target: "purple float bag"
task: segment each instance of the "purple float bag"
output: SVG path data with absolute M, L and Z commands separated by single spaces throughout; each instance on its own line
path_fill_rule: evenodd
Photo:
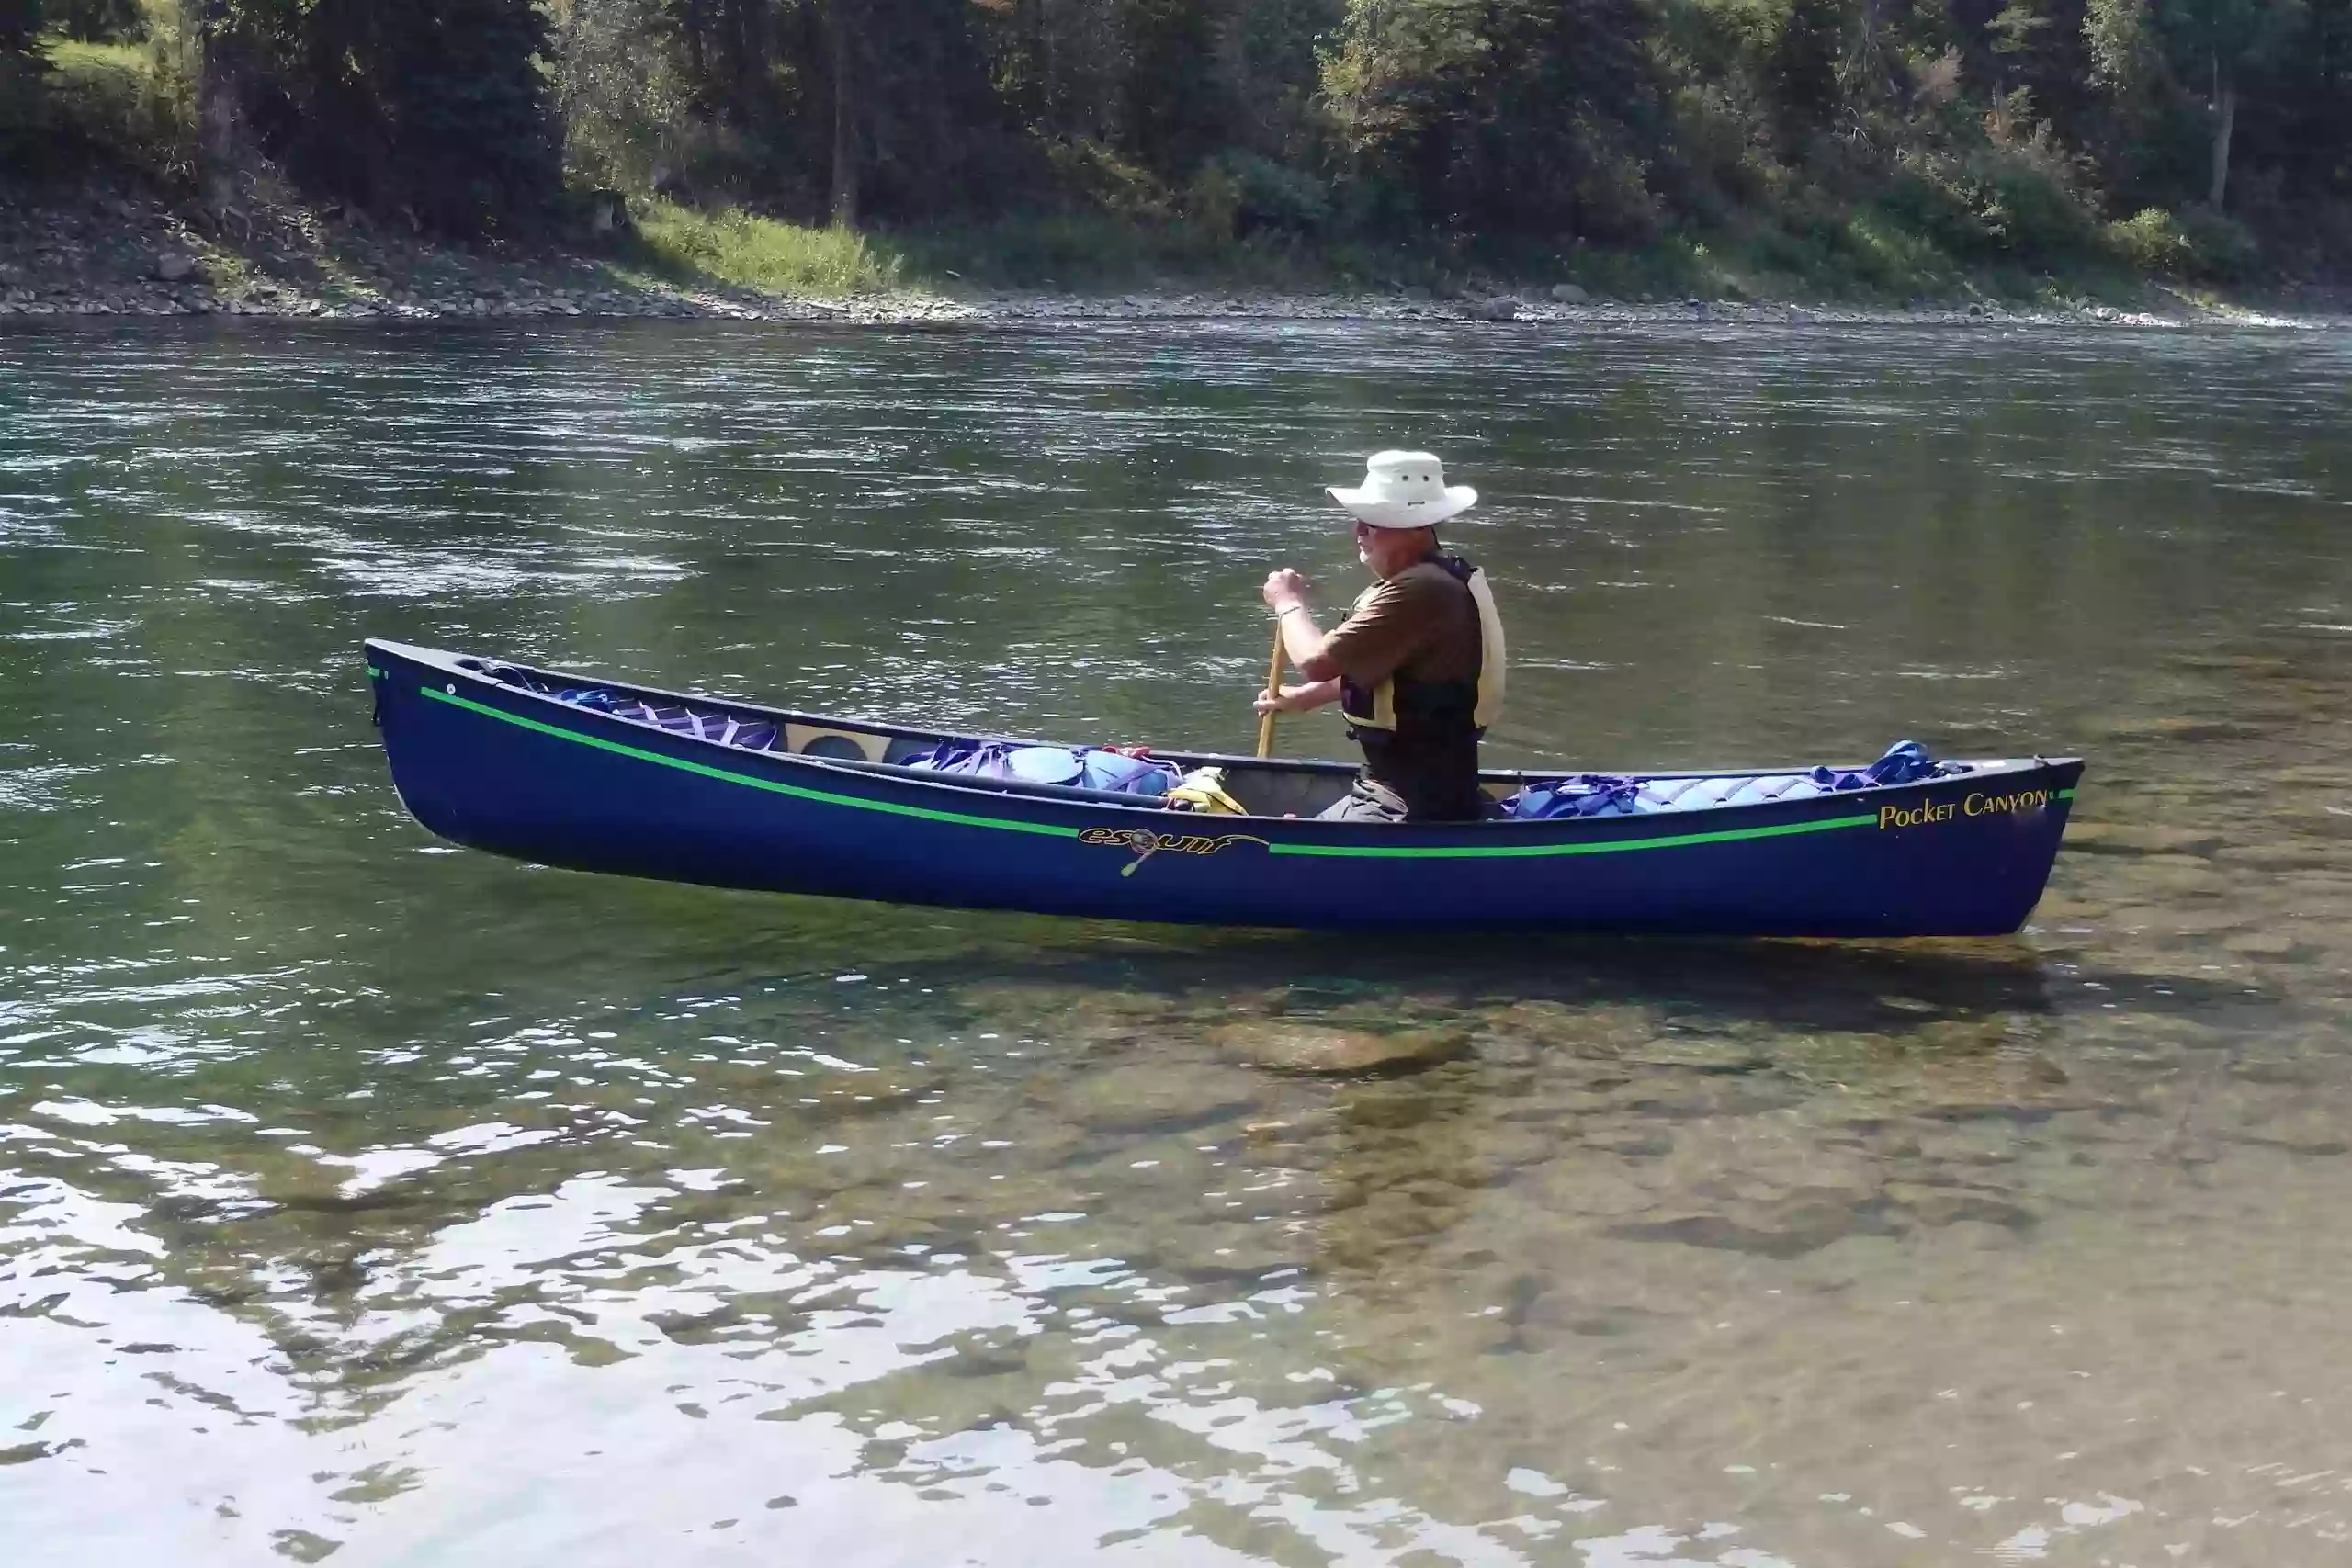
M 766 719 L 742 719 L 722 713 L 704 713 L 681 705 L 658 705 L 596 688 L 571 688 L 556 694 L 561 701 L 622 718 L 653 725 L 673 732 L 755 750 L 774 750 L 779 738 L 776 725 Z
M 904 765 L 911 769 L 1154 796 L 1164 795 L 1179 776 L 1170 765 L 1102 749 L 1072 750 L 1054 747 L 1021 747 L 1003 742 L 944 741 L 929 751 L 908 758 Z

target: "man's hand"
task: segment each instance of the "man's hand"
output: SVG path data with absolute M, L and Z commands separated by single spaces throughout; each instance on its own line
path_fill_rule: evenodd
M 1338 698 L 1337 682 L 1327 681 L 1305 684 L 1282 686 L 1278 694 L 1261 692 L 1253 700 L 1253 712 L 1261 718 L 1270 713 L 1295 714 L 1308 712 Z
M 1304 603 L 1307 589 L 1306 580 L 1295 570 L 1285 568 L 1271 572 L 1261 591 L 1261 596 L 1269 611 L 1279 614 L 1286 604 Z

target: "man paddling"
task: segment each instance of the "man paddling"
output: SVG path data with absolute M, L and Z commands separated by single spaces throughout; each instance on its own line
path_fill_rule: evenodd
M 1261 596 L 1279 622 L 1284 653 L 1306 682 L 1259 695 L 1256 712 L 1299 713 L 1338 701 L 1365 762 L 1346 796 L 1320 814 L 1324 818 L 1375 822 L 1468 820 L 1482 817 L 1485 803 L 1477 783 L 1477 743 L 1501 705 L 1505 670 L 1504 635 L 1482 571 L 1459 556 L 1439 549 L 1435 525 L 1474 506 L 1477 494 L 1468 486 L 1446 486 L 1440 460 L 1428 453 L 1385 451 L 1371 457 L 1363 486 L 1329 491 L 1353 518 L 1358 557 L 1378 580 L 1357 599 L 1346 619 L 1327 636 L 1316 625 L 1301 574 L 1285 568 L 1268 576 Z

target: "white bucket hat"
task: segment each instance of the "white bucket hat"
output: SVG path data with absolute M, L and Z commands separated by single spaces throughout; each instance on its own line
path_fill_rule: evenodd
M 1476 502 L 1476 491 L 1469 486 L 1446 486 L 1441 461 L 1430 453 L 1391 450 L 1377 453 L 1369 457 L 1364 482 L 1360 488 L 1329 487 L 1329 495 L 1360 521 L 1373 527 L 1401 530 L 1430 526 L 1464 512 Z

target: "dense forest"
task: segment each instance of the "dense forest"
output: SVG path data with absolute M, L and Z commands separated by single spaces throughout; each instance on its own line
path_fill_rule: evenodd
M 191 186 L 239 158 L 266 157 L 309 194 L 450 235 L 517 232 L 557 220 L 599 188 L 810 222 L 902 230 L 1055 219 L 1181 230 L 1227 243 L 1365 254 L 1423 246 L 1532 257 L 1718 245 L 1789 273 L 1918 274 L 1925 266 L 2054 268 L 2088 256 L 2182 276 L 2325 275 L 2352 255 L 2352 0 L 0 0 L 0 93 L 13 101 L 11 155 L 20 165 L 87 155 L 37 110 L 74 48 L 135 48 L 151 62 L 150 160 Z

